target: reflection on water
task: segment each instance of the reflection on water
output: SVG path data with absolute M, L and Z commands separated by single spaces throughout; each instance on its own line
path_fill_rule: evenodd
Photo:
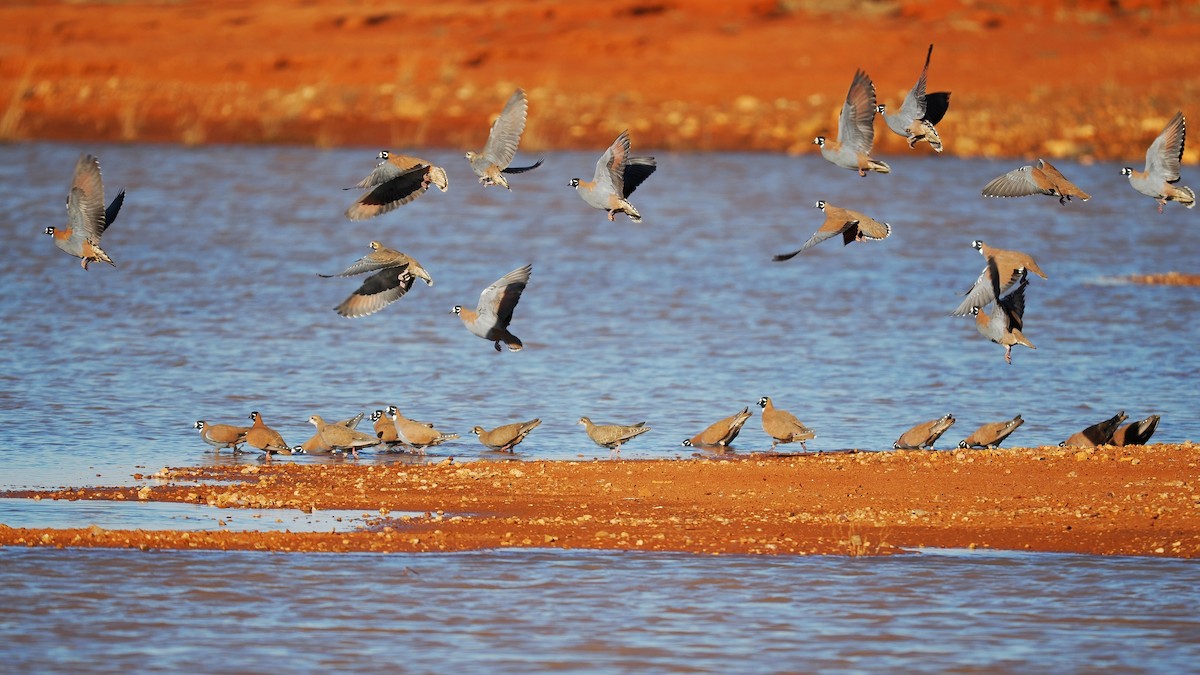
M 7 607 L 23 607 L 19 620 L 0 621 L 0 641 L 8 667 L 20 672 L 90 668 L 101 662 L 109 670 L 235 671 L 274 670 L 531 672 L 551 670 L 712 672 L 981 670 L 1010 672 L 1191 671 L 1200 660 L 1200 622 L 1194 610 L 1200 598 L 1200 573 L 1191 561 L 983 552 L 933 552 L 888 558 L 691 556 L 671 554 L 533 550 L 419 555 L 140 552 L 109 550 L 0 549 L 0 582 Z
M 268 509 L 218 508 L 205 505 L 165 502 L 131 502 L 96 500 L 36 500 L 0 498 L 0 524 L 16 528 L 84 528 L 92 526 L 110 530 L 183 530 L 276 531 L 309 532 L 352 531 L 366 526 L 371 519 L 379 519 L 379 514 L 365 513 L 361 510 L 318 510 L 308 513 L 295 509 Z M 392 512 L 389 517 L 414 516 L 420 514 Z
M 658 154 L 660 170 L 637 192 L 644 223 L 610 222 L 580 201 L 565 180 L 594 165 L 593 153 L 556 153 L 511 192 L 481 189 L 456 151 L 424 153 L 449 168 L 451 187 L 370 222 L 350 223 L 340 215 L 353 195 L 342 190 L 370 168 L 374 151 L 247 147 L 103 146 L 85 148 L 100 155 L 109 189 L 128 188 L 126 206 L 104 240 L 119 267 L 83 271 L 40 233 L 60 220 L 68 175 L 81 147 L 41 143 L 0 146 L 0 182 L 17 188 L 0 192 L 6 251 L 0 307 L 0 423 L 17 432 L 0 450 L 0 487 L 122 484 L 166 466 L 257 459 L 215 459 L 190 426 L 196 419 L 239 424 L 255 409 L 293 445 L 311 436 L 310 414 L 339 419 L 396 403 L 404 413 L 464 437 L 430 451 L 433 461 L 493 458 L 468 431 L 539 416 L 544 422 L 518 449 L 516 459 L 608 457 L 575 422 L 584 414 L 601 423 L 648 421 L 653 430 L 622 448 L 623 458 L 691 456 L 679 442 L 766 394 L 818 432 L 812 449 L 885 449 L 910 425 L 951 412 L 960 420 L 941 443 L 950 448 L 980 423 L 1023 415 L 1027 422 L 1010 440 L 1019 445 L 1052 444 L 1122 408 L 1133 418 L 1163 415 L 1156 441 L 1200 439 L 1193 375 L 1200 370 L 1200 298 L 1195 289 L 1105 283 L 1124 274 L 1194 269 L 1200 253 L 1195 212 L 1174 208 L 1161 215 L 1109 165 L 1062 167 L 1095 198 L 1062 208 L 1054 199 L 985 200 L 978 189 L 1008 164 L 911 155 L 893 158 L 893 174 L 860 179 L 811 156 Z M 1029 287 L 1025 332 L 1039 349 L 1018 351 L 1013 366 L 964 319 L 947 316 L 983 266 L 969 242 L 976 238 L 1033 254 L 1050 277 Z M 332 311 L 354 284 L 317 277 L 362 256 L 373 238 L 416 256 L 436 279 L 376 315 L 348 321 Z M 449 309 L 474 303 L 482 286 L 526 261 L 535 268 L 512 325 L 527 349 L 502 355 L 464 329 Z M 783 264 L 770 255 L 798 247 L 822 222 L 816 199 L 856 208 L 893 224 L 890 239 L 844 247 L 831 240 Z M 762 450 L 769 444 L 756 416 L 738 439 L 738 451 Z M 366 452 L 362 462 L 431 461 Z

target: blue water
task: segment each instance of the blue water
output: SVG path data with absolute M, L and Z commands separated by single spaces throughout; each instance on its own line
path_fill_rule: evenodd
M 1058 163 L 1061 170 L 1095 197 L 1063 208 L 1052 198 L 990 199 L 978 195 L 985 181 L 1019 163 L 918 156 L 890 157 L 894 173 L 861 179 L 813 156 L 657 154 L 660 168 L 633 196 L 645 222 L 608 221 L 567 187 L 569 177 L 592 174 L 592 153 L 551 153 L 541 169 L 514 178 L 512 192 L 479 187 L 458 151 L 421 151 L 448 169 L 451 185 L 375 220 L 353 224 L 340 215 L 357 193 L 343 191 L 374 167 L 374 151 L 271 147 L 89 146 L 36 143 L 0 147 L 5 260 L 0 301 L 0 423 L 10 432 L 0 451 L 0 487 L 130 483 L 132 472 L 215 461 L 190 425 L 197 419 L 238 424 L 255 409 L 293 445 L 311 436 L 310 414 L 336 420 L 396 403 L 404 413 L 464 437 L 434 450 L 435 459 L 490 457 L 468 429 L 540 417 L 544 422 L 519 449 L 518 458 L 606 458 L 575 422 L 584 414 L 599 422 L 647 422 L 655 429 L 622 449 L 626 458 L 690 456 L 679 441 L 768 394 L 817 431 L 813 449 L 885 449 L 908 427 L 951 411 L 960 421 L 940 442 L 949 448 L 980 424 L 1022 414 L 1027 421 L 1009 442 L 1027 446 L 1053 444 L 1122 408 L 1133 418 L 1163 415 L 1155 441 L 1200 439 L 1200 410 L 1193 377 L 1200 369 L 1200 292 L 1195 288 L 1153 287 L 1113 282 L 1124 274 L 1198 270 L 1200 213 L 1170 204 L 1165 214 L 1128 186 L 1117 165 Z M 1017 349 L 1011 367 L 968 319 L 947 316 L 984 264 L 969 244 L 974 238 L 1033 254 L 1051 279 L 1034 278 L 1027 293 L 1026 332 L 1038 350 Z M 40 232 L 65 220 L 63 202 L 73 162 L 82 150 L 99 154 L 109 196 L 127 187 L 125 207 L 103 242 L 120 267 L 83 270 Z M 415 256 L 435 278 L 378 314 L 350 321 L 331 311 L 361 280 L 319 278 L 364 255 L 372 238 Z M 527 349 L 499 355 L 448 312 L 454 304 L 473 305 L 484 286 L 526 262 L 535 270 L 511 326 Z M 859 209 L 894 225 L 891 239 L 843 247 L 832 239 L 786 263 L 771 263 L 771 255 L 797 248 L 822 222 L 816 199 Z M 769 444 L 756 415 L 737 442 L 741 451 L 761 450 Z
M 455 672 L 897 672 L 930 671 L 1037 672 L 1192 672 L 1200 661 L 1200 568 L 1190 561 L 953 551 L 886 558 L 697 556 L 674 554 L 535 550 L 409 555 L 0 549 L 0 656 L 13 672 L 79 671 L 272 672 L 354 671 Z

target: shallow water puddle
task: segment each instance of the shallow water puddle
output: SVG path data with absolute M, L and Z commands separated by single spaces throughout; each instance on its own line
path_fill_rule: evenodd
M 0 523 L 15 528 L 49 528 L 53 529 L 97 527 L 114 530 L 181 530 L 194 531 L 215 530 L 244 531 L 349 532 L 367 527 L 380 521 L 380 514 L 357 510 L 315 510 L 309 514 L 295 509 L 270 509 L 218 508 L 206 505 L 168 502 L 128 502 L 104 500 L 69 500 L 0 498 Z M 388 519 L 421 516 L 416 513 L 391 512 Z

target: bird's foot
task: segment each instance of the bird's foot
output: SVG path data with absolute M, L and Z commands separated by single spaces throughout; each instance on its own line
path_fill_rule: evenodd
M 1159 214 L 1163 214 L 1165 204 L 1165 200 L 1159 200 L 1158 203 L 1157 210 Z M 85 265 L 85 270 L 86 268 L 86 263 Z
M 494 347 L 495 351 L 500 352 L 502 351 L 501 344 L 499 340 L 494 343 Z
M 1011 351 L 1011 347 L 1007 347 L 1006 349 L 1005 356 L 1006 363 L 1011 364 L 1012 362 Z
M 618 212 L 614 210 L 609 210 L 607 214 L 608 220 L 611 222 L 615 222 L 615 214 Z M 1160 213 L 1161 211 L 1161 206 L 1160 208 Z

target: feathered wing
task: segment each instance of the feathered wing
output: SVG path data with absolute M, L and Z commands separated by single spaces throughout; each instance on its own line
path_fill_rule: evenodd
M 942 120 L 948 109 L 949 104 L 950 92 L 936 92 L 932 93 L 927 93 L 925 97 L 925 119 L 931 124 L 936 126 Z
M 657 169 L 655 157 L 632 157 L 627 160 L 623 173 L 622 188 L 622 197 L 627 198 Z
M 123 188 L 116 196 L 105 210 L 104 214 L 105 216 L 103 225 L 101 229 L 102 234 L 111 225 L 116 218 L 123 204 L 126 193 Z
M 926 114 L 926 90 L 927 76 L 933 47 L 932 43 L 928 49 L 924 66 L 916 83 L 908 93 L 902 104 L 899 112 L 902 119 L 908 122 L 925 118 Z
M 858 225 L 858 220 L 848 220 L 833 213 L 827 212 L 826 218 L 821 226 L 805 243 L 801 248 L 790 253 L 773 256 L 773 261 L 785 261 L 826 240 L 845 232 L 850 228 Z
M 406 266 L 385 269 L 366 278 L 361 286 L 349 297 L 334 309 L 338 314 L 347 318 L 355 318 L 369 315 L 379 311 L 405 295 L 412 287 L 415 278 L 407 270 Z
M 1156 180 L 1160 179 L 1168 183 L 1174 183 L 1180 180 L 1180 161 L 1185 148 L 1186 125 L 1183 113 L 1178 111 L 1151 145 L 1146 154 L 1146 172 Z
M 511 321 L 514 310 L 528 282 L 532 269 L 532 265 L 526 265 L 507 274 L 486 288 L 481 294 L 477 308 L 478 320 L 497 329 L 506 329 Z
M 602 192 L 606 188 L 615 194 L 623 194 L 624 171 L 631 147 L 627 129 L 619 135 L 597 162 L 593 181 Z
M 873 122 L 876 111 L 876 96 L 874 86 L 869 76 L 861 69 L 856 71 L 839 119 L 838 141 L 842 146 L 864 154 L 869 154 L 873 145 L 874 126 Z
M 1007 323 L 1006 330 L 1023 330 L 1023 315 L 1025 307 L 1025 290 L 1028 284 L 1025 276 L 1021 274 L 1021 282 L 1015 290 L 997 302 L 998 308 L 1002 310 Z
M 1045 160 L 1039 159 L 1038 166 L 1050 179 L 1056 186 L 1060 195 L 1067 197 L 1073 197 L 1086 201 L 1090 199 L 1090 195 L 1079 188 L 1069 180 L 1055 167 Z
M 390 249 L 382 248 L 361 258 L 353 263 L 342 272 L 330 275 L 318 274 L 318 276 L 325 278 L 354 276 L 360 274 L 395 267 L 406 267 L 413 261 L 405 254 Z
M 396 171 L 394 176 L 361 196 L 346 210 L 345 216 L 352 221 L 365 220 L 391 211 L 412 201 L 428 190 L 429 183 L 425 181 L 425 170 L 429 167 L 424 167 L 420 170 L 412 170 L 404 172 Z M 363 185 L 372 179 L 368 176 L 359 186 Z M 375 173 L 380 173 L 378 168 Z
M 68 219 L 74 236 L 81 236 L 97 243 L 107 226 L 101 173 L 98 159 L 92 155 L 81 155 L 76 164 L 67 203 Z
M 965 293 L 965 297 L 957 308 L 952 312 L 952 316 L 964 316 L 970 313 L 973 307 L 983 307 L 994 301 L 1026 276 L 1021 272 L 1015 272 L 1007 280 L 999 281 L 999 272 L 994 259 L 989 259 L 988 263 L 971 288 Z
M 1052 194 L 1051 192 L 1037 185 L 1030 175 L 1035 168 L 1031 166 L 1023 166 L 995 178 L 985 185 L 982 191 L 983 196 L 998 197 L 1018 197 L 1039 194 Z
M 492 126 L 483 153 L 487 160 L 503 170 L 512 162 L 525 127 L 527 116 L 527 101 L 525 93 L 522 89 L 517 89 L 509 99 Z

